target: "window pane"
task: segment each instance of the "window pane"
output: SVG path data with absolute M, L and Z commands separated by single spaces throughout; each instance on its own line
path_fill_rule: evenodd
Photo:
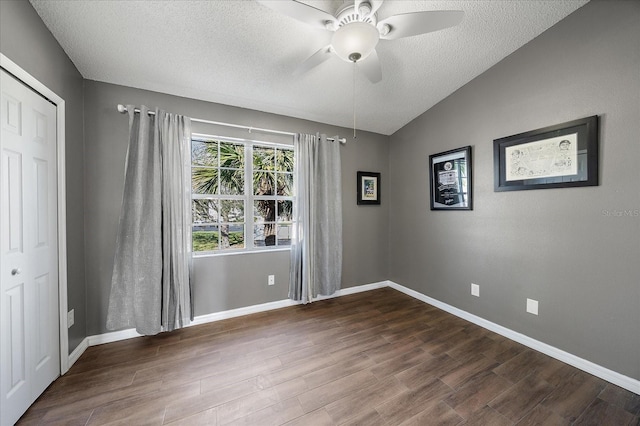
M 244 224 L 224 224 L 220 226 L 220 249 L 235 249 L 244 248 Z
M 291 172 L 291 174 L 294 170 L 294 150 L 278 149 L 277 152 L 277 164 L 276 170 L 280 171 Z
M 245 152 L 244 145 L 227 142 L 220 142 L 220 152 L 219 157 L 220 163 L 220 167 L 229 168 L 240 169 L 244 169 L 244 154 Z
M 274 174 L 271 172 L 266 172 L 255 172 L 253 175 L 253 179 L 254 195 L 274 195 Z
M 279 224 L 277 233 L 278 245 L 281 246 L 287 246 L 291 245 L 292 224 L 287 224 L 285 225 Z
M 218 194 L 218 169 L 201 167 L 194 167 L 192 170 L 192 189 L 194 194 Z
M 219 234 L 219 230 L 218 226 L 193 226 L 192 237 L 193 252 L 199 252 L 210 251 L 218 249 Z
M 275 227 L 275 223 L 263 223 L 265 224 L 255 225 L 254 228 L 254 245 L 258 247 L 267 246 L 273 246 L 276 244 Z
M 273 171 L 275 167 L 275 148 L 270 148 L 255 146 L 253 149 L 253 166 L 254 170 Z
M 277 213 L 277 222 L 288 222 L 292 221 L 293 214 L 292 213 L 292 201 L 288 200 L 282 200 L 277 203 L 278 210 Z
M 244 194 L 244 171 L 235 169 L 220 169 L 220 194 L 229 195 L 240 195 Z
M 192 165 L 214 166 L 214 167 L 218 166 L 218 143 L 214 141 L 210 141 L 192 140 Z
M 220 214 L 222 222 L 236 222 L 234 223 L 244 222 L 244 200 L 226 200 L 222 199 L 224 200 L 220 200 Z
M 192 217 L 193 223 L 213 223 L 218 222 L 218 202 L 215 200 L 207 200 L 200 199 L 196 200 L 193 200 L 192 207 Z
M 276 214 L 275 209 L 275 200 L 260 200 L 258 201 L 254 201 L 254 221 L 258 223 L 269 222 L 275 221 Z
M 278 173 L 277 178 L 277 195 L 284 196 L 293 196 L 293 174 L 287 173 Z

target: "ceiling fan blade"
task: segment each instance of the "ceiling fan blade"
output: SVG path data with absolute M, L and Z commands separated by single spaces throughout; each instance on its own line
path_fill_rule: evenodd
M 285 15 L 317 28 L 323 29 L 327 29 L 327 21 L 334 23 L 336 22 L 336 18 L 332 15 L 324 11 L 302 3 L 292 0 L 257 0 L 257 2 L 266 6 Z
M 425 11 L 421 12 L 417 12 L 395 15 L 378 22 L 377 26 L 381 33 L 380 39 L 389 39 L 389 40 L 412 36 L 440 30 L 457 25 L 461 22 L 464 16 L 464 11 Z M 385 25 L 389 25 L 390 29 L 389 33 L 383 35 L 383 29 Z
M 374 49 L 370 55 L 363 60 L 357 62 L 357 65 L 360 69 L 371 82 L 375 84 L 382 80 L 382 74 L 381 65 L 376 51 Z
M 359 11 L 360 4 L 363 3 L 369 3 L 371 7 L 371 10 L 367 16 L 373 15 L 379 9 L 383 2 L 383 0 L 355 0 L 355 11 Z
M 319 65 L 332 57 L 331 45 L 327 45 L 317 51 L 311 56 L 302 63 L 293 73 L 294 76 L 299 76 L 307 72 L 313 68 Z

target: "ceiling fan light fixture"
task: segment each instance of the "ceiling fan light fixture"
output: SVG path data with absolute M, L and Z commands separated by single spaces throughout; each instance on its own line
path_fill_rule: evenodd
M 351 22 L 339 28 L 334 34 L 331 43 L 337 55 L 342 59 L 349 62 L 353 62 L 364 59 L 371 54 L 375 48 L 379 40 L 379 32 L 373 25 L 362 22 Z

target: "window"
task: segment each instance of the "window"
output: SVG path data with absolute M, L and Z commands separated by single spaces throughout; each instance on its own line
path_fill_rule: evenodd
M 233 251 L 264 250 L 289 246 L 292 230 L 294 186 L 293 172 L 294 168 L 294 153 L 292 147 L 253 141 L 241 141 L 228 138 L 194 136 L 192 140 L 192 216 L 193 220 L 192 241 L 194 253 L 217 253 Z

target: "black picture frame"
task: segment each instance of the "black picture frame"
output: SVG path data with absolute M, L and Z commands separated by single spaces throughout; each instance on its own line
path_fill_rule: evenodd
M 429 156 L 430 203 L 431 210 L 473 210 L 472 149 L 471 145 L 435 154 Z
M 598 186 L 598 116 L 595 115 L 494 140 L 494 192 L 539 189 L 593 186 Z
M 380 193 L 381 173 L 372 172 L 358 171 L 357 174 L 357 205 L 377 205 L 381 204 Z

